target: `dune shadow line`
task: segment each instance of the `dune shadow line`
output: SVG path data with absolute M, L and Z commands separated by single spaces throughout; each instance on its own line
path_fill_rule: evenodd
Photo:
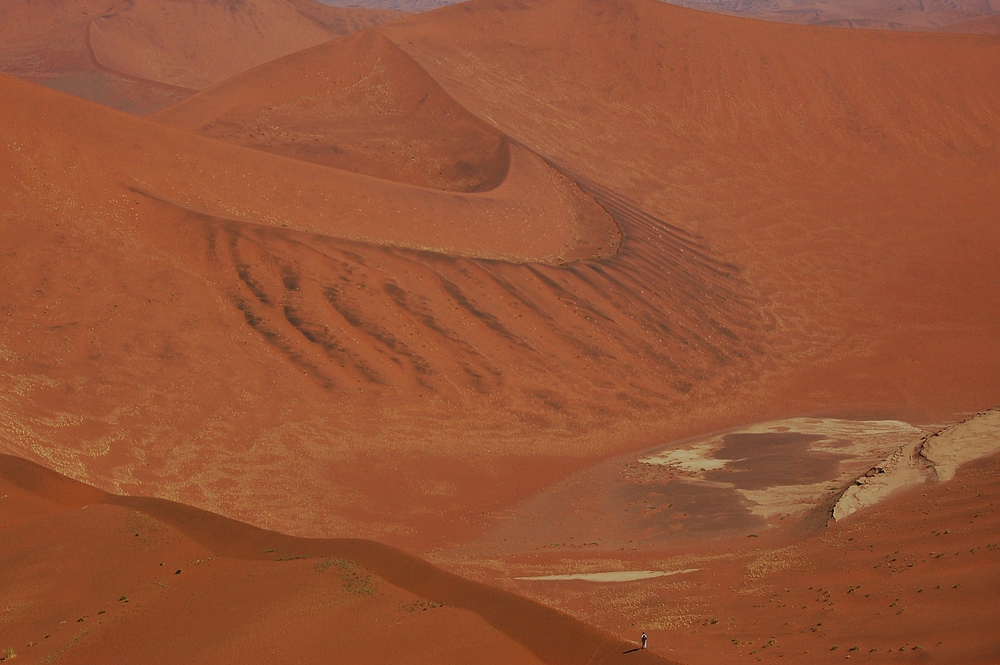
M 295 537 L 263 529 L 197 508 L 164 499 L 111 494 L 59 474 L 35 463 L 15 456 L 0 454 L 0 477 L 21 488 L 67 507 L 79 507 L 92 504 L 108 504 L 139 511 L 172 527 L 220 556 L 251 560 L 272 560 L 294 557 L 339 557 L 353 561 L 394 585 L 431 601 L 471 611 L 551 665 L 615 663 L 630 645 L 564 613 L 515 594 L 447 572 L 415 556 L 385 544 L 365 539 L 318 539 Z M 640 663 L 678 664 L 644 650 Z

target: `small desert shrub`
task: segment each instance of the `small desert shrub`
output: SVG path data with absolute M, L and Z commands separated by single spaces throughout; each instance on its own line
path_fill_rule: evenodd
M 0 660 L 4 661 L 8 661 L 14 659 L 17 655 L 13 647 L 8 647 L 4 649 L 2 658 Z
M 376 589 L 376 582 L 369 573 L 352 562 L 342 558 L 324 559 L 315 564 L 315 571 L 323 572 L 332 567 L 336 567 L 340 573 L 344 583 L 344 587 L 347 592 L 360 595 L 373 595 Z

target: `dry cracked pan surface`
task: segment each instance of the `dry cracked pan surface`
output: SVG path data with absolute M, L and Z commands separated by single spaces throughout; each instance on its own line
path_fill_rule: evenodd
M 6 3 L 0 14 L 0 402 L 0 450 L 106 492 L 168 500 L 292 537 L 370 539 L 466 576 L 530 596 L 580 630 L 623 644 L 647 621 L 654 654 L 687 660 L 813 651 L 814 627 L 773 612 L 746 567 L 758 543 L 766 575 L 816 574 L 816 584 L 781 583 L 800 597 L 853 584 L 838 572 L 834 549 L 858 571 L 883 559 L 893 544 L 872 525 L 880 509 L 916 548 L 965 514 L 947 501 L 959 481 L 940 478 L 827 527 L 827 512 L 851 482 L 896 446 L 1000 403 L 999 218 L 994 202 L 1000 192 L 1000 44 L 989 35 L 849 30 L 750 20 L 641 0 L 478 0 L 415 16 L 294 1 L 136 3 L 106 7 L 74 2 Z M 400 603 L 439 602 L 402 572 L 384 601 L 345 600 L 338 635 L 398 619 L 406 637 L 470 662 L 474 655 L 433 636 L 468 633 L 504 658 L 561 662 L 469 614 L 439 612 L 440 630 L 393 613 Z M 91 530 L 115 544 L 129 511 L 111 503 L 53 513 L 25 496 L 25 508 L 8 512 L 9 530 L 34 509 L 52 521 L 35 550 L 58 560 Z M 905 614 L 884 629 L 889 642 L 922 646 L 906 658 L 976 658 L 995 647 L 987 627 L 972 616 L 935 650 L 909 636 L 931 628 Z M 234 593 L 240 575 L 260 573 L 275 588 L 324 579 L 308 563 L 205 564 L 213 571 L 194 594 Z M 291 611 L 319 634 L 325 609 L 311 593 L 274 601 L 265 636 Z M 683 571 L 591 590 L 586 579 L 514 582 L 514 577 Z M 121 640 L 78 627 L 60 657 L 83 658 Z M 860 657 L 845 613 L 823 657 Z M 43 625 L 11 605 L 6 618 L 28 642 Z M 204 560 L 212 548 L 169 536 L 180 561 Z M 80 586 L 66 611 L 92 617 L 97 590 Z M 237 653 L 196 631 L 198 657 Z M 563 545 L 592 557 L 570 571 L 560 566 Z M 25 592 L 39 570 L 15 551 Z M 872 442 L 850 433 L 893 422 Z M 942 506 L 918 515 L 924 491 Z M 965 549 L 987 548 L 989 537 L 978 531 Z M 156 612 L 181 612 L 183 593 Z M 968 595 L 962 607 L 979 608 L 987 596 Z M 142 572 L 136 590 L 158 582 Z M 676 615 L 655 614 L 676 601 Z

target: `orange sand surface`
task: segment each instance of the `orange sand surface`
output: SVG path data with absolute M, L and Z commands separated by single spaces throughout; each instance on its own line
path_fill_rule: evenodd
M 418 547 L 475 531 L 482 516 L 604 457 L 674 438 L 792 413 L 884 414 L 914 422 L 942 421 L 998 402 L 997 303 L 984 289 L 997 280 L 997 130 L 992 118 L 997 43 L 987 38 L 839 31 L 748 21 L 640 1 L 610 5 L 563 0 L 500 11 L 494 2 L 477 2 L 394 23 L 377 36 L 350 38 L 287 59 L 314 77 L 242 96 L 240 77 L 162 114 L 162 119 L 227 118 L 228 138 L 245 145 L 269 94 L 324 134 L 335 124 L 304 102 L 309 85 L 336 99 L 347 75 L 361 77 L 342 108 L 353 118 L 378 94 L 385 119 L 345 134 L 341 161 L 295 159 L 294 142 L 271 139 L 267 152 L 135 119 L 6 78 L 2 134 L 10 166 L 4 170 L 3 357 L 5 449 L 108 489 L 149 492 L 304 536 L 368 535 Z M 400 157 L 363 151 L 368 137 L 381 131 L 416 136 L 447 112 L 481 157 L 468 161 L 446 131 L 411 149 L 424 166 L 407 173 Z M 464 193 L 456 164 L 490 164 L 500 143 L 511 147 L 505 180 L 489 191 Z M 241 76 L 276 81 L 284 59 Z M 319 76 L 326 51 L 346 54 L 328 79 Z M 456 165 L 435 184 L 427 164 Z M 426 115 L 412 111 L 424 92 L 435 100 Z M 734 44 L 769 58 L 737 58 Z M 462 47 L 434 36 L 463 33 Z M 364 77 L 379 58 L 379 77 Z
M 571 541 L 508 557 L 498 557 L 479 575 L 501 581 L 506 588 L 567 611 L 579 618 L 625 636 L 645 629 L 653 651 L 688 663 L 773 662 L 843 662 L 846 656 L 866 662 L 989 663 L 1000 657 L 1000 618 L 989 609 L 1000 590 L 1000 458 L 994 456 L 965 466 L 952 481 L 915 488 L 830 526 L 782 528 L 700 544 L 690 542 L 665 548 L 639 533 L 618 548 L 579 547 Z M 587 570 L 597 568 L 695 569 L 688 573 L 630 582 L 602 584 L 582 581 L 514 581 L 520 575 Z
M 118 5 L 7 3 L 0 11 L 0 77 L 0 441 L 7 498 L 4 587 L 20 589 L 0 622 L 28 641 L 87 663 L 112 659 L 125 642 L 140 650 L 122 662 L 150 661 L 173 638 L 159 629 L 174 617 L 189 651 L 213 662 L 295 653 L 311 663 L 343 644 L 344 663 L 367 659 L 374 639 L 394 644 L 371 658 L 512 662 L 655 658 L 625 647 L 646 627 L 654 653 L 696 663 L 736 658 L 840 658 L 864 654 L 957 662 L 995 657 L 998 632 L 988 624 L 997 571 L 990 535 L 995 457 L 911 487 L 829 525 L 832 509 L 856 480 L 897 450 L 1000 403 L 1000 88 L 1000 41 L 988 34 L 855 30 L 750 20 L 641 0 L 476 0 L 420 15 L 337 9 L 299 0 L 137 2 Z M 988 3 L 925 3 L 921 12 L 951 6 L 954 22 L 992 13 Z M 905 560 L 920 592 L 882 574 Z M 973 521 L 947 560 L 936 541 Z M 356 580 L 371 580 L 377 594 L 357 593 Z M 252 641 L 219 637 L 235 630 L 252 631 Z M 942 469 L 956 451 L 934 450 Z M 218 601 L 233 609 L 212 625 Z M 927 14 L 921 30 L 945 24 Z
M 162 662 L 183 654 L 184 662 L 401 662 L 536 663 L 619 662 L 632 647 L 566 615 L 505 592 L 449 574 L 400 551 L 371 541 L 298 539 L 258 529 L 213 514 L 161 500 L 107 494 L 16 458 L 0 455 L 0 575 L 5 591 L 3 614 L 5 647 L 39 662 L 106 663 Z M 670 663 L 648 652 L 629 654 L 628 663 Z
M 44 2 L 9 0 L 0 5 L 0 71 L 142 116 L 169 105 L 206 86 L 252 66 L 395 17 L 397 13 L 360 9 L 336 9 L 305 0 L 244 0 L 237 2 L 126 0 L 53 0 Z

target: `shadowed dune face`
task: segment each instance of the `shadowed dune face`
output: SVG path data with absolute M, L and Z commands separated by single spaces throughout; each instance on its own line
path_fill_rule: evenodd
M 51 3 L 9 2 L 0 7 L 0 71 L 132 113 L 144 115 L 174 103 L 193 92 L 136 79 L 103 69 L 94 61 L 89 47 L 88 26 L 93 19 L 101 15 L 108 6 L 91 2 L 68 1 Z
M 400 542 L 435 542 L 480 528 L 462 517 L 492 511 L 603 455 L 649 444 L 655 431 L 694 433 L 786 411 L 883 411 L 942 417 L 996 398 L 996 311 L 974 296 L 995 273 L 997 158 L 993 77 L 996 45 L 987 40 L 818 30 L 714 16 L 653 3 L 561 2 L 532 5 L 473 3 L 382 29 L 466 107 L 512 137 L 507 178 L 486 193 L 443 192 L 325 167 L 118 115 L 6 80 L 4 140 L 13 167 L 4 176 L 4 371 L 15 391 L 4 396 L 8 449 L 108 488 L 138 488 L 300 534 L 376 534 Z M 383 41 L 351 38 L 359 63 L 377 53 L 404 74 L 414 66 Z M 461 49 L 439 37 L 462 33 Z
M 266 61 L 393 18 L 399 14 L 361 9 L 334 9 L 306 0 L 256 1 L 233 3 L 186 0 L 94 3 L 88 0 L 55 0 L 48 2 L 10 1 L 0 7 L 0 71 L 141 116 L 170 105 L 215 82 Z
M 897 580 L 918 563 L 872 575 L 899 540 L 926 544 L 934 502 L 956 485 L 933 486 L 925 503 L 886 503 L 873 519 L 860 510 L 815 535 L 844 488 L 917 428 L 900 421 L 925 422 L 1000 403 L 1000 261 L 1000 89 L 1000 42 L 990 37 L 833 30 L 712 15 L 645 0 L 476 0 L 283 57 L 218 84 L 152 119 L 137 118 L 0 74 L 0 448 L 88 483 L 74 482 L 7 456 L 2 459 L 0 514 L 16 537 L 0 541 L 0 581 L 13 569 L 23 643 L 74 613 L 79 633 L 62 627 L 52 652 L 77 644 L 79 663 L 111 660 L 116 642 L 133 640 L 140 661 L 161 648 L 151 627 L 183 614 L 185 644 L 207 662 L 244 659 L 258 642 L 220 641 L 206 617 L 221 597 L 244 609 L 280 595 L 257 625 L 250 614 L 231 614 L 226 633 L 260 625 L 252 639 L 332 649 L 323 615 L 349 636 L 346 662 L 365 661 L 365 626 L 392 624 L 387 661 L 431 659 L 418 639 L 469 631 L 444 657 L 479 662 L 469 648 L 515 663 L 655 660 L 539 604 L 463 579 L 385 544 L 336 537 L 375 538 L 495 578 L 624 635 L 643 625 L 701 658 L 709 642 L 735 659 L 786 640 L 806 654 L 828 611 L 839 623 L 825 657 L 843 656 L 839 640 L 872 629 L 905 595 Z M 246 2 L 137 4 L 88 18 L 93 68 L 180 96 L 276 54 L 278 43 L 303 45 L 329 27 L 318 5 Z M 969 495 L 933 515 L 940 522 L 969 519 L 968 553 L 995 555 L 985 503 L 997 492 L 995 467 L 982 466 Z M 59 540 L 80 546 L 78 577 L 62 597 L 50 565 L 38 577 L 58 612 L 31 603 L 32 552 L 60 555 Z M 938 607 L 988 607 L 995 590 L 986 585 L 960 600 L 914 602 L 920 622 L 889 625 L 896 644 L 933 627 Z M 117 567 L 136 573 L 141 601 L 91 629 L 93 597 L 114 604 Z M 964 557 L 913 578 L 970 585 L 989 565 L 966 565 Z M 929 455 L 944 479 L 962 459 L 941 436 Z M 360 599 L 341 592 L 370 573 L 385 595 Z M 406 605 L 441 600 L 454 609 L 411 621 Z M 595 595 L 577 586 L 594 579 L 644 582 Z M 979 422 L 965 443 L 992 450 L 991 431 Z M 884 606 L 861 604 L 847 566 Z M 188 562 L 178 579 L 158 573 L 169 556 Z M 831 585 L 851 585 L 839 615 L 831 604 Z M 992 636 L 985 619 L 960 613 L 967 629 Z M 93 564 L 105 542 L 115 555 Z M 564 592 L 534 585 L 565 582 Z
M 88 106 L 63 106 L 61 98 L 6 79 L 2 81 L 14 94 L 31 98 L 27 104 L 10 103 L 6 137 L 13 159 L 8 177 L 19 184 L 9 193 L 27 208 L 40 194 L 33 189 L 40 180 L 54 187 L 68 169 L 75 175 L 61 190 L 76 200 L 90 198 L 105 210 L 124 205 L 113 193 L 173 207 L 177 214 L 207 216 L 229 221 L 301 231 L 325 237 L 514 262 L 566 263 L 584 258 L 607 258 L 617 253 L 621 235 L 611 215 L 578 184 L 523 147 L 513 146 L 507 175 L 502 184 L 484 194 L 459 194 L 424 189 L 239 147 Z M 46 121 L 89 148 L 73 151 L 56 136 L 43 136 L 31 129 Z M 166 151 L 148 149 L 157 144 L 172 147 Z M 133 219 L 142 210 L 126 208 Z
M 454 102 L 428 74 L 397 47 L 376 32 L 366 32 L 308 50 L 255 69 L 201 93 L 154 116 L 158 122 L 246 146 L 302 160 L 420 186 L 455 191 L 482 191 L 496 188 L 506 176 L 510 158 L 507 138 Z

